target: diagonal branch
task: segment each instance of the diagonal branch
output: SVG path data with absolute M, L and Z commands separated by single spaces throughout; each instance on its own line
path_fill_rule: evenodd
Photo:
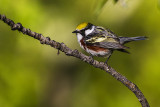
M 0 20 L 7 24 L 11 27 L 11 30 L 17 30 L 19 31 L 40 41 L 41 44 L 44 44 L 49 45 L 54 48 L 58 49 L 58 51 L 62 51 L 63 52 L 68 56 L 72 56 L 77 58 L 97 68 L 101 69 L 105 71 L 111 75 L 116 79 L 122 83 L 127 87 L 135 94 L 142 106 L 143 107 L 150 107 L 148 102 L 147 101 L 145 97 L 138 87 L 133 83 L 127 79 L 127 78 L 116 71 L 111 67 L 106 65 L 105 63 L 101 62 L 99 62 L 96 60 L 93 61 L 89 56 L 87 56 L 75 49 L 76 50 L 73 50 L 68 47 L 63 43 L 60 43 L 50 39 L 49 37 L 45 37 L 41 34 L 34 32 L 29 29 L 27 29 L 24 27 L 23 27 L 21 23 L 19 23 L 15 24 L 11 19 L 6 18 L 6 16 L 0 14 Z

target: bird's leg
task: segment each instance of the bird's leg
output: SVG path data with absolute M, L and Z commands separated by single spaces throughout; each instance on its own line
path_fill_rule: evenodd
M 110 53 L 106 61 L 105 62 L 105 63 L 108 67 L 108 64 L 107 63 L 113 52 L 113 50 L 110 50 Z
M 108 67 L 108 63 L 107 63 L 110 57 L 111 57 L 111 53 L 105 62 L 105 63 Z
M 94 59 L 92 55 L 90 53 L 90 56 L 89 56 L 91 60 L 91 63 L 95 62 L 94 61 Z

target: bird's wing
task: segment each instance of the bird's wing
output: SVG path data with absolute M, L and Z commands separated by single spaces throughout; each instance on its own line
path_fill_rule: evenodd
M 86 44 L 94 46 L 96 46 L 109 49 L 128 49 L 128 47 L 126 47 L 119 43 L 119 42 L 118 38 L 114 38 L 101 35 L 99 35 L 89 38 L 85 38 L 85 40 Z
M 84 42 L 89 45 L 96 46 L 109 49 L 128 49 L 128 47 L 126 47 L 121 44 L 120 45 L 119 39 L 113 32 L 108 29 L 106 29 L 100 26 L 97 26 L 95 31 L 94 32 L 90 34 L 85 37 Z
M 116 50 L 121 49 L 128 49 L 128 47 L 127 47 L 115 42 L 98 42 L 91 45 L 96 46 L 109 49 L 118 49 Z
M 90 35 L 85 37 L 85 42 L 90 43 L 102 42 L 103 41 L 107 39 L 107 37 L 103 35 L 97 34 L 92 35 L 94 36 L 90 36 Z
M 103 27 L 99 26 L 98 27 L 97 25 L 96 30 L 104 34 L 109 37 L 115 38 L 119 37 L 117 35 L 113 33 L 110 29 L 107 29 Z
M 111 31 L 108 29 L 106 29 L 100 26 L 96 26 L 95 30 L 93 30 L 95 31 L 89 34 L 90 35 L 85 36 L 85 41 L 92 43 L 105 41 L 110 42 L 115 42 L 119 41 L 118 37 Z

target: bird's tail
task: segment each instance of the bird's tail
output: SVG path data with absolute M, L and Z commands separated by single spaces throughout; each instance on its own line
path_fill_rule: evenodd
M 139 36 L 137 37 L 119 37 L 120 41 L 120 44 L 124 44 L 132 41 L 145 40 L 148 38 L 145 36 Z

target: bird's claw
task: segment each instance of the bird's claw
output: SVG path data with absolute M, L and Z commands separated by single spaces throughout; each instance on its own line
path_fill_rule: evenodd
M 107 62 L 108 62 L 108 60 L 104 62 L 108 68 L 108 66 L 109 66 Z

